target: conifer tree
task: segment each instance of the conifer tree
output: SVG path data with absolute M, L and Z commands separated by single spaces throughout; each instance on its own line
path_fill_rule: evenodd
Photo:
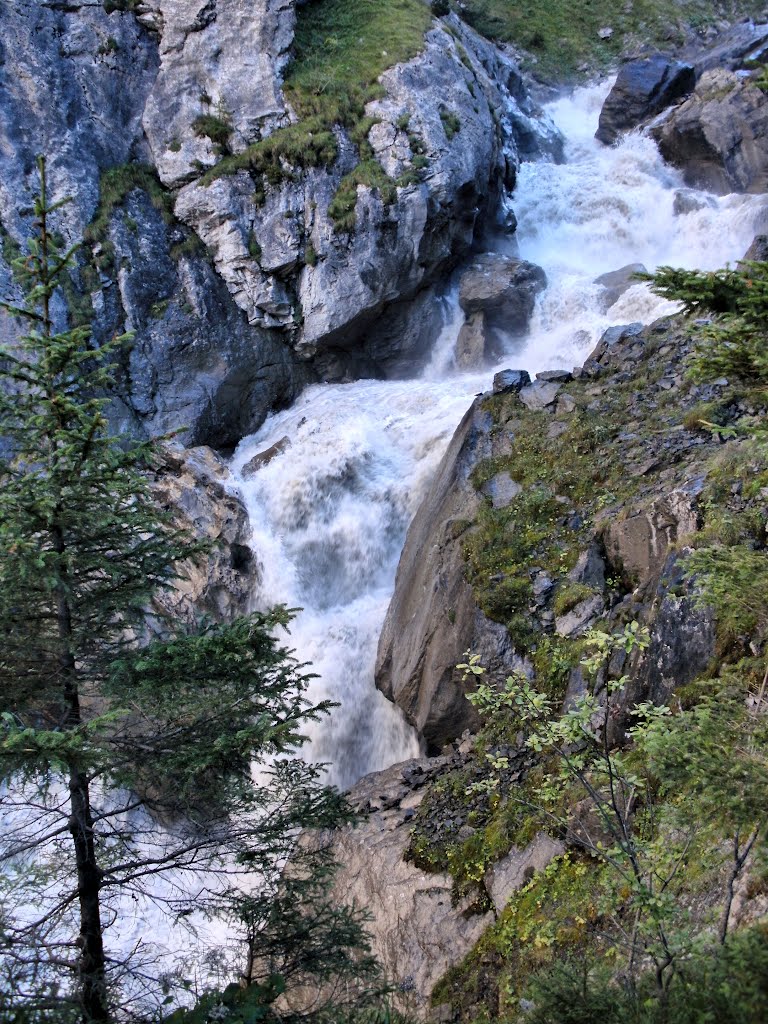
M 366 982 L 376 976 L 357 914 L 344 912 L 317 920 L 329 882 L 329 858 L 322 845 L 297 853 L 297 837 L 303 828 L 328 828 L 350 817 L 338 793 L 320 784 L 320 769 L 297 758 L 303 723 L 329 710 L 325 704 L 310 706 L 305 695 L 310 675 L 274 635 L 291 617 L 285 608 L 183 633 L 166 621 L 159 640 L 148 641 L 153 591 L 173 585 L 179 560 L 202 551 L 154 504 L 146 473 L 156 453 L 155 444 L 111 437 L 104 411 L 116 360 L 127 335 L 94 349 L 87 326 L 58 330 L 53 314 L 55 292 L 71 269 L 75 247 L 62 252 L 51 232 L 51 218 L 64 202 L 50 202 L 42 158 L 33 238 L 13 269 L 24 290 L 24 302 L 2 305 L 28 328 L 18 344 L 0 351 L 0 757 L 0 797 L 5 825 L 0 841 L 0 1012 L 20 1020 L 98 1022 L 129 1018 L 174 1001 L 160 983 L 151 943 L 126 951 L 110 947 L 110 927 L 118 925 L 127 899 L 159 902 L 179 923 L 200 914 L 226 913 L 243 927 L 250 967 L 241 979 L 245 986 L 257 979 L 256 962 L 271 964 L 266 980 L 250 992 L 249 1003 L 265 1008 L 248 1019 L 269 1020 L 268 1006 L 285 986 L 288 963 L 294 980 L 352 978 L 350 1006 L 374 998 Z M 282 921 L 269 908 L 281 898 L 280 867 L 292 855 L 303 865 L 289 888 L 296 908 L 312 898 L 317 910 Z M 267 757 L 274 760 L 255 783 L 250 765 Z M 170 873 L 172 881 L 158 895 L 151 880 Z M 315 1019 L 330 1019 L 324 1002 L 317 1002 Z

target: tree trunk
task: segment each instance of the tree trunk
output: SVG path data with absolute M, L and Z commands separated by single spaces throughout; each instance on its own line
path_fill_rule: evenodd
M 69 764 L 70 828 L 74 845 L 80 915 L 78 974 L 79 998 L 85 1023 L 108 1021 L 110 1016 L 107 1000 L 105 958 L 100 910 L 101 872 L 97 864 L 88 777 L 73 759 Z M 57 587 L 57 629 L 60 642 L 59 665 L 67 728 L 76 729 L 81 723 L 80 699 L 76 661 L 72 648 L 72 615 L 65 572 L 62 561 L 60 582 Z M 63 532 L 57 524 L 52 527 L 53 548 L 63 557 L 66 548 Z
M 100 908 L 101 871 L 97 865 L 87 778 L 74 763 L 70 768 L 69 786 L 71 811 L 70 826 L 74 844 L 77 873 L 80 920 L 78 979 L 84 1021 L 109 1021 L 106 986 L 106 969 Z

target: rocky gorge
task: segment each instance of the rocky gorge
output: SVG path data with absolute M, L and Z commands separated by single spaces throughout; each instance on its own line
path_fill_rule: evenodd
M 487 786 L 495 757 L 501 794 L 528 793 L 542 760 L 482 716 L 460 664 L 476 654 L 499 692 L 507 675 L 528 679 L 565 710 L 590 691 L 610 710 L 607 743 L 624 745 L 637 704 L 688 707 L 707 681 L 740 659 L 756 674 L 763 640 L 699 596 L 686 559 L 715 535 L 766 523 L 768 470 L 748 431 L 765 413 L 764 394 L 726 377 L 695 382 L 687 370 L 702 329 L 653 297 L 634 275 L 685 255 L 693 267 L 764 256 L 767 97 L 760 80 L 768 27 L 742 22 L 712 40 L 626 61 L 590 129 L 625 175 L 613 193 L 591 197 L 586 175 L 603 150 L 579 137 L 579 156 L 547 86 L 522 73 L 511 50 L 484 38 L 450 9 L 424 12 L 423 44 L 377 76 L 376 88 L 329 124 L 291 84 L 291 55 L 310 5 L 286 0 L 142 0 L 138 3 L 19 3 L 0 12 L 0 214 L 2 291 L 16 287 L 7 264 L 26 236 L 36 153 L 46 150 L 57 196 L 74 195 L 58 226 L 66 242 L 86 238 L 77 272 L 56 305 L 60 321 L 93 320 L 95 341 L 129 329 L 134 342 L 119 375 L 110 413 L 115 429 L 142 436 L 179 431 L 155 477 L 157 496 L 217 546 L 210 564 L 197 566 L 170 611 L 222 619 L 277 600 L 306 610 L 293 627 L 296 647 L 320 672 L 315 697 L 342 701 L 331 729 L 311 733 L 311 756 L 333 763 L 331 779 L 349 790 L 360 821 L 330 838 L 339 867 L 337 898 L 369 908 L 373 950 L 395 986 L 395 1007 L 417 1021 L 525 1020 L 527 973 L 598 941 L 581 919 L 585 888 L 548 899 L 549 865 L 570 864 L 591 810 L 572 799 L 570 832 L 549 829 Z M 648 646 L 613 656 L 593 681 L 584 670 L 585 634 L 594 626 L 613 634 L 634 622 L 647 632 Z M 733 926 L 761 921 L 766 913 L 765 879 L 758 869 L 737 879 Z M 528 923 L 538 913 L 558 922 L 543 951 Z M 669 239 L 637 227 L 660 204 Z M 681 897 L 704 915 L 711 877 Z M 570 165 L 580 177 L 579 190 L 554 174 Z M 608 211 L 607 222 L 591 235 L 584 224 Z M 3 317 L 0 329 L 12 340 L 17 325 Z M 639 179 L 645 204 L 633 220 Z

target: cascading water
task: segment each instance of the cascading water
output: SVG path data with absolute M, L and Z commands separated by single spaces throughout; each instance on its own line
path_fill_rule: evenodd
M 315 386 L 307 390 L 293 408 L 270 417 L 259 432 L 241 442 L 232 464 L 235 481 L 247 503 L 253 527 L 253 545 L 264 568 L 256 606 L 280 602 L 303 608 L 292 628 L 292 640 L 298 655 L 318 673 L 310 696 L 340 703 L 331 718 L 309 727 L 308 758 L 329 762 L 329 779 L 344 788 L 365 774 L 418 753 L 418 741 L 396 710 L 375 690 L 373 676 L 377 640 L 394 584 L 396 566 L 408 525 L 455 428 L 474 394 L 488 388 L 493 370 L 460 374 L 452 368 L 451 354 L 462 319 L 455 295 L 445 300 L 445 325 L 427 369 L 419 380 Z M 568 140 L 566 164 L 523 164 L 513 202 L 519 221 L 520 256 L 544 266 L 550 283 L 538 302 L 529 338 L 503 361 L 532 372 L 554 366 L 569 366 L 582 362 L 607 326 L 637 320 L 649 322 L 674 308 L 640 284 L 632 286 L 609 310 L 603 309 L 597 275 L 640 261 L 650 270 L 663 263 L 710 269 L 741 257 L 765 219 L 765 201 L 755 196 L 695 197 L 698 210 L 674 216 L 675 192 L 683 186 L 680 174 L 664 165 L 653 142 L 637 132 L 609 150 L 593 139 L 599 111 L 611 83 L 581 90 L 551 105 L 548 111 Z M 250 457 L 287 436 L 291 444 L 247 480 L 240 473 Z
M 344 788 L 364 774 L 416 754 L 419 740 L 394 707 L 375 690 L 373 676 L 376 645 L 394 583 L 396 566 L 408 526 L 454 430 L 475 393 L 487 390 L 494 370 L 460 374 L 453 369 L 451 357 L 462 319 L 455 293 L 444 299 L 445 326 L 421 379 L 397 382 L 367 381 L 309 388 L 290 410 L 271 416 L 259 432 L 243 441 L 233 459 L 233 480 L 249 505 L 254 547 L 263 569 L 255 606 L 279 603 L 304 607 L 291 628 L 297 655 L 317 672 L 310 697 L 340 702 L 332 717 L 309 727 L 308 758 L 329 762 L 329 779 Z M 519 219 L 518 239 L 522 256 L 545 267 L 550 283 L 537 304 L 529 339 L 510 350 L 504 364 L 533 371 L 582 361 L 607 325 L 635 320 L 651 321 L 671 308 L 641 285 L 632 286 L 609 310 L 603 309 L 596 275 L 639 261 L 650 270 L 663 263 L 708 269 L 739 258 L 765 221 L 766 207 L 762 197 L 696 197 L 699 208 L 675 217 L 674 192 L 682 186 L 679 175 L 663 165 L 652 142 L 638 133 L 607 150 L 592 139 L 607 84 L 577 91 L 548 110 L 568 139 L 567 164 L 524 164 L 513 204 Z M 188 892 L 190 880 L 181 875 L 151 882 L 142 893 L 123 894 L 105 937 L 112 954 L 134 953 L 138 942 L 148 941 L 155 973 L 181 957 L 191 971 L 188 936 L 169 912 L 176 884 Z M 195 944 L 201 985 L 214 975 L 204 961 L 208 947 L 218 950 L 225 937 L 221 929 L 193 916 L 185 923 L 197 929 Z M 291 444 L 246 480 L 240 471 L 250 458 L 286 436 Z M 145 843 L 162 844 L 162 827 L 145 818 L 126 823 Z M 38 828 L 36 820 L 19 821 L 9 791 L 4 792 L 3 829 Z M 51 808 L 53 823 L 62 810 Z

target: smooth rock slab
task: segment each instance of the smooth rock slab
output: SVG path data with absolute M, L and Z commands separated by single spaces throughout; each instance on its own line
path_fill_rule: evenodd
M 519 393 L 520 399 L 526 407 L 532 411 L 541 411 L 552 405 L 555 401 L 561 388 L 560 384 L 554 382 L 542 381 L 537 380 L 531 385 L 522 389 Z
M 536 872 L 543 871 L 551 861 L 565 852 L 565 846 L 560 842 L 543 833 L 539 833 L 524 850 L 514 848 L 503 858 L 492 866 L 486 874 L 485 879 L 486 887 L 498 913 L 502 913 L 513 894 L 526 885 Z

